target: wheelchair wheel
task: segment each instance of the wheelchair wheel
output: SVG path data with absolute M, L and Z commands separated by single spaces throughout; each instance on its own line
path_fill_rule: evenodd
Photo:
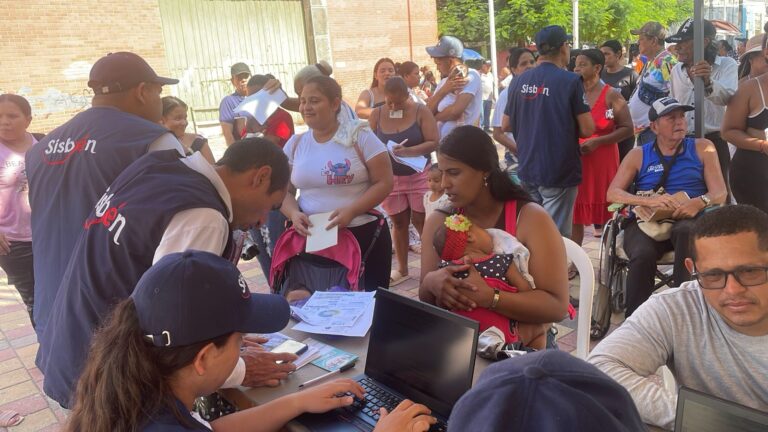
M 600 244 L 599 257 L 598 283 L 605 285 L 607 286 L 616 261 L 615 254 L 615 242 L 617 234 L 615 220 L 613 220 L 608 221 L 604 227 L 603 234 Z
M 626 309 L 626 288 L 628 273 L 628 267 L 623 265 L 616 268 L 611 277 L 611 281 L 610 285 L 611 289 L 611 308 L 614 313 L 620 313 Z

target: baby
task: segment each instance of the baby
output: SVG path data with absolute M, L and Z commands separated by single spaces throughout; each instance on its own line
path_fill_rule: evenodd
M 512 235 L 504 231 L 496 229 L 484 230 L 476 226 L 464 215 L 454 214 L 446 217 L 445 222 L 436 231 L 433 244 L 441 258 L 440 267 L 456 264 L 462 264 L 468 261 L 472 262 L 479 273 L 490 287 L 508 292 L 529 291 L 535 289 L 534 281 L 528 270 L 529 251 Z M 546 325 L 519 323 L 491 310 L 484 308 L 477 308 L 471 311 L 453 311 L 480 322 L 480 332 L 492 326 L 499 328 L 505 335 L 505 343 L 520 342 L 524 346 L 538 350 L 546 349 Z M 460 272 L 453 275 L 459 278 L 466 278 L 469 272 Z
M 448 207 L 449 204 L 447 195 L 444 194 L 444 190 L 442 187 L 442 173 L 437 164 L 432 164 L 427 173 L 427 181 L 430 190 L 426 192 L 423 198 L 423 202 L 425 210 L 425 218 L 429 217 L 431 213 L 438 209 Z

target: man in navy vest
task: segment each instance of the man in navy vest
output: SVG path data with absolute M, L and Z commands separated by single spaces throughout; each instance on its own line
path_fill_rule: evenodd
M 116 52 L 101 58 L 92 67 L 88 84 L 94 91 L 93 106 L 54 130 L 32 147 L 26 154 L 26 166 L 29 183 L 29 199 L 32 210 L 32 221 L 35 285 L 35 308 L 34 317 L 39 338 L 44 332 L 55 296 L 85 219 L 106 188 L 130 164 L 146 153 L 157 150 L 176 149 L 183 154 L 181 145 L 171 132 L 158 124 L 162 112 L 161 93 L 163 84 L 176 84 L 178 80 L 160 77 L 139 55 L 126 52 Z
M 129 296 L 143 273 L 165 255 L 190 249 L 206 251 L 234 260 L 237 255 L 231 236 L 232 229 L 245 230 L 265 222 L 269 212 L 280 206 L 286 194 L 290 173 L 287 158 L 278 146 L 259 137 L 232 143 L 216 166 L 212 166 L 198 153 L 183 159 L 173 150 L 155 152 L 145 155 L 124 170 L 98 200 L 80 228 L 80 235 L 56 297 L 45 333 L 41 339 L 36 363 L 45 377 L 44 392 L 65 407 L 69 407 L 76 383 L 86 359 L 92 335 L 115 304 Z M 289 362 L 297 358 L 291 354 L 256 353 L 246 350 L 245 356 L 227 382 L 228 386 L 265 384 L 264 378 L 279 379 L 296 368 Z M 120 341 L 115 341 L 115 349 L 120 349 Z M 277 359 L 288 363 L 276 365 Z
M 517 143 L 519 164 L 518 174 L 525 188 L 538 203 L 542 205 L 555 222 L 562 236 L 571 237 L 573 209 L 581 179 L 581 156 L 578 139 L 593 135 L 594 125 L 580 76 L 564 69 L 570 58 L 570 37 L 561 26 L 548 26 L 536 33 L 536 42 L 540 57 L 540 65 L 515 78 L 510 87 L 502 128 L 506 132 L 512 132 Z

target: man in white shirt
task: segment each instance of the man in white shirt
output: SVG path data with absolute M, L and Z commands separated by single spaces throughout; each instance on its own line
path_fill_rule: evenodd
M 669 366 L 677 384 L 768 412 L 768 285 L 768 215 L 751 206 L 733 204 L 706 213 L 695 222 L 692 233 L 691 258 L 686 258 L 686 265 L 696 280 L 654 295 L 636 310 L 628 320 L 601 342 L 587 360 L 621 384 L 629 391 L 644 421 L 651 424 L 671 429 L 675 420 L 677 393 L 664 387 L 654 375 L 660 366 Z
M 490 120 L 491 116 L 491 112 L 493 105 L 493 91 L 495 84 L 494 74 L 491 71 L 491 60 L 485 60 L 480 70 L 482 89 L 482 99 L 483 103 L 482 106 L 483 110 L 482 119 L 482 127 L 487 132 L 491 132 Z
M 723 176 L 728 185 L 728 169 L 730 162 L 730 155 L 727 142 L 719 135 L 727 103 L 736 92 L 738 85 L 738 63 L 732 58 L 717 55 L 718 49 L 714 43 L 716 29 L 710 21 L 704 20 L 704 37 L 705 59 L 694 65 L 694 44 L 693 40 L 694 28 L 693 18 L 685 21 L 676 34 L 666 38 L 667 43 L 676 43 L 678 62 L 671 71 L 671 96 L 683 104 L 694 105 L 694 77 L 702 77 L 705 87 L 703 104 L 704 128 L 704 137 L 714 142 Z M 689 134 L 694 134 L 694 111 L 686 113 Z
M 459 125 L 470 125 L 479 126 L 480 115 L 482 110 L 482 87 L 480 74 L 475 70 L 464 65 L 462 61 L 463 45 L 460 40 L 452 36 L 442 36 L 437 45 L 426 48 L 427 53 L 432 57 L 438 70 L 443 77 L 432 96 L 427 100 L 427 107 L 435 114 L 441 139 Z

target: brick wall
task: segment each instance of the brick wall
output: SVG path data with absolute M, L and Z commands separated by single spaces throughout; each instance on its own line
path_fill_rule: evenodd
M 47 132 L 71 118 L 76 113 L 89 106 L 92 94 L 87 86 L 88 73 L 93 63 L 107 52 L 129 50 L 143 56 L 160 75 L 167 72 L 158 1 L 153 0 L 0 0 L 0 74 L 0 93 L 10 92 L 24 95 L 32 103 L 34 119 L 29 131 Z
M 9 92 L 24 95 L 32 103 L 34 119 L 29 131 L 48 132 L 89 106 L 92 94 L 87 86 L 88 74 L 93 62 L 108 52 L 126 50 L 139 53 L 160 75 L 168 73 L 158 0 L 0 0 L 0 93 Z M 328 24 L 335 75 L 342 85 L 345 99 L 354 106 L 360 91 L 368 87 L 372 77 L 372 69 L 377 59 L 386 56 L 398 61 L 410 60 L 407 0 L 374 3 L 361 0 L 328 0 L 327 5 Z M 423 48 L 437 42 L 436 0 L 410 0 L 410 8 L 413 60 L 420 65 L 429 64 L 434 71 L 434 65 Z
M 412 60 L 421 66 L 428 65 L 435 71 L 435 65 L 425 51 L 425 47 L 436 44 L 438 31 L 435 0 L 410 0 L 411 31 L 413 59 L 410 58 L 407 0 L 394 0 L 386 2 L 374 2 L 358 0 L 328 0 L 328 21 L 333 59 L 334 75 L 342 86 L 344 99 L 353 106 L 362 90 L 369 87 L 373 76 L 373 68 L 377 60 L 382 57 L 388 57 L 397 62 Z

